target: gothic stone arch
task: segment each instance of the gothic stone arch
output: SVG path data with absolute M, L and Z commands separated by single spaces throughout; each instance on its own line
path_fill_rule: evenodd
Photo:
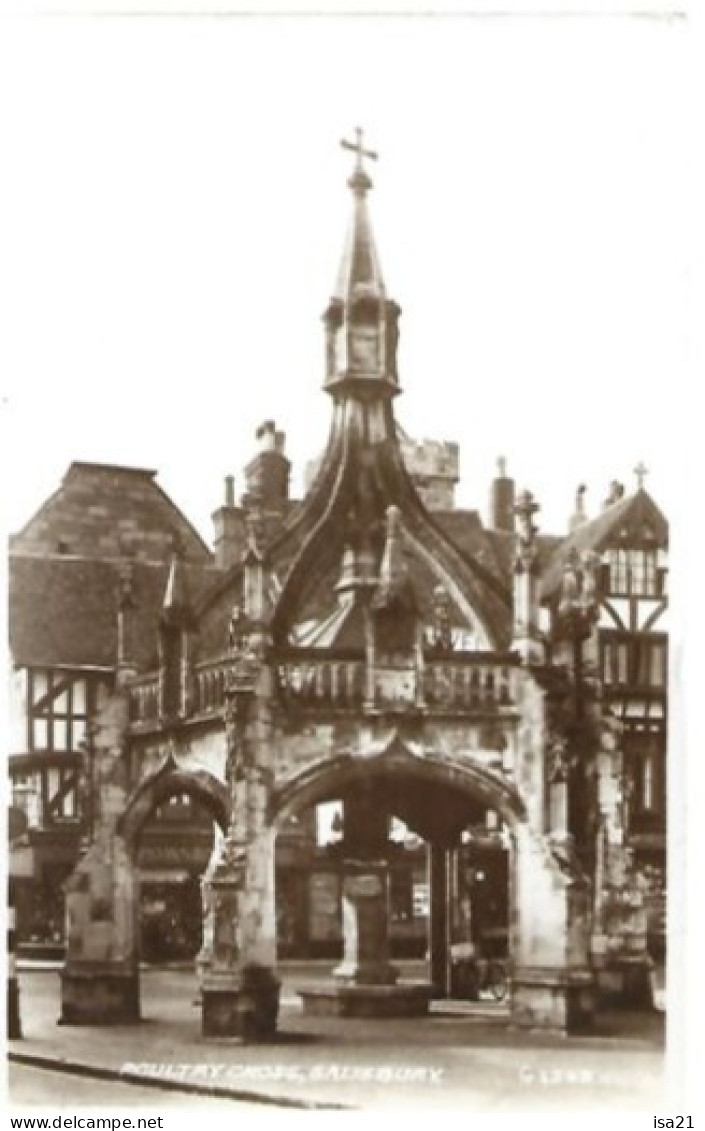
M 383 780 L 408 779 L 422 786 L 441 786 L 451 794 L 494 809 L 508 828 L 510 841 L 509 924 L 509 956 L 514 973 L 513 1020 L 528 1027 L 567 1028 L 580 1027 L 590 1009 L 590 977 L 587 971 L 583 929 L 587 923 L 586 883 L 552 852 L 551 843 L 531 828 L 530 811 L 515 784 L 499 772 L 489 770 L 468 752 L 445 757 L 414 742 L 405 743 L 394 728 L 386 740 L 353 757 L 349 751 L 321 757 L 282 778 L 272 792 L 270 816 L 275 826 L 301 807 L 337 796 L 359 783 L 372 787 Z M 446 842 L 449 846 L 461 831 L 460 823 Z
M 178 766 L 169 755 L 158 770 L 148 774 L 129 795 L 117 775 L 99 777 L 98 803 L 100 819 L 94 842 L 79 861 L 66 887 L 67 937 L 67 963 L 62 975 L 62 1024 L 132 1022 L 140 1019 L 139 970 L 139 876 L 136 864 L 137 847 L 144 824 L 157 806 L 176 794 L 188 794 L 202 803 L 223 833 L 229 827 L 230 801 L 226 785 L 211 773 L 199 767 Z M 102 753 L 116 755 L 108 744 Z M 119 699 L 108 708 L 109 715 L 119 703 Z M 86 998 L 86 983 L 90 983 L 90 996 Z
M 424 712 L 410 709 L 365 713 L 358 703 L 347 704 L 346 660 L 324 681 L 319 670 L 331 661 L 306 662 L 306 686 L 295 692 L 290 669 L 260 665 L 256 679 L 244 680 L 230 659 L 224 663 L 231 691 L 218 703 L 184 723 L 184 754 L 171 758 L 168 731 L 157 721 L 151 741 L 162 740 L 162 759 L 132 791 L 120 778 L 129 754 L 144 749 L 145 721 L 130 722 L 128 706 L 137 689 L 119 690 L 100 729 L 100 813 L 95 843 L 79 863 L 68 885 L 69 944 L 62 991 L 63 1021 L 100 1023 L 138 1018 L 139 1003 L 134 846 L 141 826 L 152 807 L 171 792 L 192 792 L 207 805 L 217 822 L 240 836 L 232 866 L 222 859 L 233 886 L 234 934 L 221 941 L 230 955 L 218 978 L 229 976 L 246 960 L 253 969 L 276 970 L 274 859 L 276 828 L 291 809 L 363 779 L 413 779 L 495 808 L 510 829 L 512 846 L 511 947 L 514 965 L 513 1010 L 517 1023 L 565 1029 L 584 1011 L 589 988 L 585 885 L 555 850 L 547 822 L 547 728 L 543 691 L 532 673 L 518 665 L 499 669 L 491 686 L 482 675 L 480 701 L 473 701 L 475 683 L 452 684 L 447 700 Z M 492 665 L 469 659 L 483 674 Z

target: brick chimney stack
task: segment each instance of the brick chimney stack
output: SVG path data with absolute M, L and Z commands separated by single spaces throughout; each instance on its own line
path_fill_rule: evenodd
M 246 491 L 243 497 L 243 504 L 246 508 L 257 507 L 265 517 L 283 517 L 286 511 L 289 495 L 290 462 L 285 455 L 285 433 L 276 430 L 275 422 L 267 420 L 255 431 L 259 447 L 258 453 L 245 468 Z
M 234 476 L 228 475 L 225 479 L 225 504 L 211 515 L 214 526 L 214 545 L 216 564 L 220 569 L 227 570 L 240 561 L 245 542 L 245 526 L 242 510 L 235 505 L 235 497 Z
M 506 460 L 503 456 L 497 459 L 497 476 L 492 480 L 490 500 L 490 525 L 493 529 L 512 533 L 515 528 L 515 480 L 506 474 Z
M 571 533 L 587 521 L 587 515 L 585 507 L 585 499 L 587 488 L 585 485 L 581 485 L 576 489 L 575 500 L 575 509 L 569 520 L 569 530 Z

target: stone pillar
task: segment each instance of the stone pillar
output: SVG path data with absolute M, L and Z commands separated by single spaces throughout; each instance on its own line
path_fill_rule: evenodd
M 512 649 L 518 652 L 525 663 L 543 663 L 545 658 L 545 651 L 538 625 L 539 609 L 539 584 L 537 534 L 538 529 L 532 521 L 539 508 L 530 491 L 522 491 L 514 507 L 516 518 L 516 543 L 514 561 L 513 596 L 514 607 L 513 618 Z
M 389 961 L 390 954 L 388 924 L 388 886 L 389 880 L 387 864 L 382 861 L 346 861 L 344 865 L 342 892 L 343 935 L 344 949 L 343 962 L 334 970 L 334 977 L 348 984 L 363 985 L 394 985 L 399 974 Z
M 652 964 L 647 948 L 647 927 L 643 893 L 633 869 L 622 826 L 623 795 L 622 790 L 622 758 L 616 735 L 603 728 L 597 759 L 597 786 L 600 817 L 596 835 L 596 862 L 593 927 L 591 946 L 598 991 L 601 1001 L 636 1008 L 653 1008 L 651 981 Z
M 589 1028 L 594 1008 L 593 976 L 589 959 L 590 920 L 591 914 L 588 882 L 576 873 L 560 847 L 553 848 L 549 839 L 533 833 L 526 824 L 518 824 L 514 830 L 514 867 L 511 922 L 513 943 L 512 1000 L 512 1022 L 516 1027 L 565 1033 Z
M 66 960 L 61 972 L 61 1024 L 111 1024 L 140 1021 L 139 992 L 138 929 L 139 881 L 127 847 L 118 835 L 101 835 L 87 852 L 66 884 L 67 946 Z
M 237 1036 L 247 1039 L 266 1039 L 275 1033 L 279 1001 L 279 984 L 274 971 L 276 960 L 276 929 L 274 895 L 274 828 L 269 824 L 268 807 L 271 782 L 271 721 L 268 705 L 270 686 L 270 673 L 250 657 L 239 657 L 226 697 L 227 777 L 231 795 L 231 822 L 211 883 L 213 898 L 213 939 L 211 960 L 204 965 L 202 984 L 202 1029 L 204 1036 Z
M 435 997 L 446 998 L 450 996 L 450 961 L 449 906 L 450 894 L 448 881 L 449 863 L 449 853 L 445 846 L 431 843 L 428 848 L 430 899 L 429 931 L 430 973 Z
M 425 983 L 397 983 L 398 971 L 389 963 L 388 908 L 388 869 L 385 861 L 347 860 L 344 865 L 342 896 L 344 952 L 343 961 L 335 970 L 333 982 L 299 990 L 305 1014 L 369 1018 L 422 1016 L 427 1013 L 431 995 L 431 986 Z
M 113 1024 L 138 1021 L 140 1017 L 139 994 L 139 942 L 138 938 L 139 880 L 132 858 L 131 847 L 119 833 L 118 820 L 126 806 L 127 790 L 122 742 L 127 722 L 127 698 L 121 691 L 107 701 L 96 721 L 93 752 L 95 774 L 94 825 L 91 835 L 92 840 L 66 884 L 67 949 L 65 963 L 60 973 L 61 989 L 61 1024 Z
M 223 854 L 211 881 L 213 904 L 213 940 L 211 957 L 204 971 L 202 986 L 202 1030 L 204 1036 L 238 1036 L 244 1039 L 262 1040 L 272 1036 L 276 1029 L 279 1001 L 279 983 L 273 972 L 270 956 L 260 944 L 255 893 L 248 892 L 248 874 L 251 864 L 251 855 L 226 839 Z
M 222 855 L 224 837 L 220 827 L 216 822 L 214 829 L 214 844 L 209 861 L 201 878 L 202 934 L 202 945 L 195 961 L 199 984 L 199 988 L 203 979 L 204 971 L 212 957 L 214 922 L 212 881 L 219 861 Z

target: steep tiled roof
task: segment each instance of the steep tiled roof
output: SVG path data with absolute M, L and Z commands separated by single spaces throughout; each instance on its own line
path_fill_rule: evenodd
M 13 555 L 9 567 L 9 630 L 12 659 L 17 666 L 81 666 L 114 667 L 116 660 L 117 636 L 117 595 L 124 562 L 99 560 L 60 555 L 46 557 Z M 134 626 L 134 658 L 139 668 L 153 667 L 156 663 L 157 629 L 169 571 L 168 563 L 150 564 L 139 561 L 133 564 Z M 208 564 L 185 566 L 191 601 L 198 598 L 216 572 Z
M 60 551 L 88 558 L 114 558 L 128 555 L 141 560 L 158 562 L 167 558 L 176 539 L 186 560 L 207 562 L 211 559 L 210 551 L 195 529 L 156 482 L 153 470 L 76 462 L 71 464 L 59 488 L 40 508 L 20 533 L 11 538 L 11 550 L 18 553 L 50 555 Z
M 484 529 L 478 511 L 455 509 L 453 510 L 432 512 L 432 517 L 465 558 L 475 560 L 508 589 L 510 582 L 504 560 L 504 550 L 499 548 L 491 532 Z M 510 541 L 512 536 L 505 536 Z
M 633 495 L 624 497 L 606 508 L 594 518 L 582 524 L 558 544 L 546 567 L 541 586 L 541 595 L 544 599 L 550 597 L 560 585 L 565 565 L 573 550 L 580 554 L 600 550 L 616 531 L 624 526 L 647 521 L 655 534 L 659 544 L 665 545 L 668 537 L 668 527 L 665 517 L 647 493 L 641 489 Z

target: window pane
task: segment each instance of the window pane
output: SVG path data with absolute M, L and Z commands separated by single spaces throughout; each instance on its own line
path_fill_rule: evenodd
M 653 754 L 648 750 L 644 756 L 643 765 L 643 805 L 645 809 L 650 810 L 653 808 Z
M 32 745 L 34 750 L 44 750 L 48 749 L 48 722 L 44 719 L 35 719 L 32 724 L 33 738 Z
M 643 594 L 645 590 L 644 569 L 644 555 L 643 551 L 638 550 L 631 552 L 630 556 L 631 572 L 631 592 L 634 594 Z
M 644 591 L 646 595 L 656 595 L 656 563 L 655 554 L 650 551 L 645 551 L 644 556 L 644 566 L 645 580 Z
M 621 641 L 616 647 L 618 655 L 618 664 L 617 683 L 624 684 L 628 682 L 627 655 L 627 644 Z
M 51 768 L 47 774 L 47 789 L 49 804 L 58 793 L 60 778 L 58 769 Z
M 32 689 L 33 691 L 32 698 L 33 704 L 37 702 L 48 692 L 48 673 L 41 671 L 34 671 L 32 674 Z
M 653 686 L 660 687 L 664 686 L 665 682 L 664 661 L 664 655 L 665 647 L 663 643 L 659 642 L 651 644 L 651 682 Z
M 65 751 L 69 749 L 68 735 L 69 727 L 69 721 L 66 719 L 54 719 L 53 728 L 53 749 L 59 751 Z
M 76 794 L 75 786 L 68 789 L 62 800 L 60 808 L 61 815 L 66 818 L 72 818 L 77 815 Z M 68 780 L 73 776 L 70 771 L 62 774 L 62 784 L 65 785 Z
M 74 718 L 72 722 L 71 750 L 81 750 L 81 743 L 85 740 L 86 730 L 86 722 L 85 718 Z
M 69 690 L 66 688 L 53 698 L 50 709 L 54 713 L 64 715 L 68 714 L 70 709 L 69 700 Z
M 74 682 L 72 689 L 72 693 L 73 699 L 72 708 L 74 715 L 81 715 L 86 713 L 86 705 L 85 680 L 81 679 Z

